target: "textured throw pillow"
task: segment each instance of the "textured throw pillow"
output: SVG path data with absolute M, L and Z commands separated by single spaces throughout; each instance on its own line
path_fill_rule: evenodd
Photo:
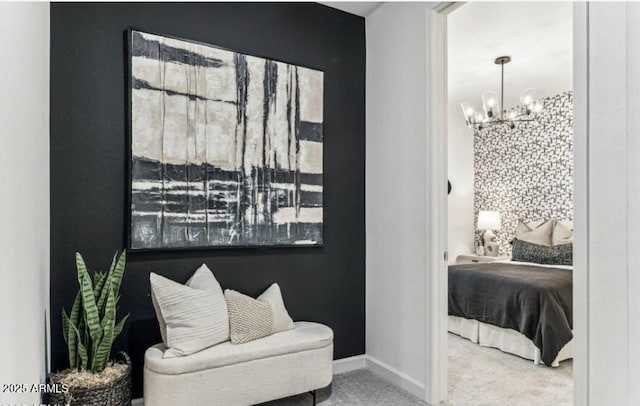
M 232 344 L 240 344 L 249 342 L 272 334 L 274 322 L 273 313 L 271 305 L 245 295 L 236 291 L 227 289 L 224 294 L 227 304 L 229 314 L 230 338 Z
M 156 312 L 164 345 L 167 349 L 164 354 L 163 358 L 169 358 L 187 355 L 228 340 L 229 336 L 229 323 L 227 307 L 221 287 L 209 269 L 203 264 L 184 285 L 153 273 L 150 274 L 151 290 L 152 301 Z
M 289 330 L 295 328 L 295 324 L 289 315 L 286 309 L 278 283 L 274 283 L 263 293 L 256 299 L 259 301 L 270 304 L 273 312 L 273 326 L 272 333 L 275 333 Z
M 521 220 L 520 220 L 515 230 L 514 237 L 515 239 L 539 245 L 550 246 L 552 245 L 552 234 L 554 221 L 548 220 L 536 226 L 530 224 L 526 224 Z
M 572 265 L 573 249 L 572 243 L 550 246 L 539 245 L 515 239 L 512 244 L 512 260 L 520 262 L 528 262 L 551 265 Z
M 558 221 L 557 220 L 554 224 L 552 235 L 552 244 L 555 245 L 567 244 L 573 242 L 573 230 L 568 226 Z

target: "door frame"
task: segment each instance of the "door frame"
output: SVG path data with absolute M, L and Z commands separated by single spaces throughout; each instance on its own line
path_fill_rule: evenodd
M 447 15 L 465 3 L 440 2 L 429 10 L 430 33 L 427 65 L 429 68 L 427 86 L 429 105 L 426 116 L 428 133 L 426 143 L 428 162 L 425 178 L 428 183 L 427 189 L 426 226 L 427 234 L 425 291 L 427 307 L 425 351 L 425 400 L 433 406 L 447 402 L 447 256 L 446 252 L 447 230 L 447 196 L 446 191 L 447 157 Z M 588 168 L 589 134 L 588 127 L 589 35 L 589 3 L 573 3 L 573 68 L 574 114 L 574 273 L 573 317 L 574 323 L 574 358 L 573 369 L 574 391 L 574 404 L 588 406 L 588 379 L 589 375 L 588 342 L 589 289 Z

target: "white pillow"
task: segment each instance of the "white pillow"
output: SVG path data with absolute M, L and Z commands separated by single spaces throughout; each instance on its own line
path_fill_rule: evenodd
M 530 223 L 529 225 L 525 224 L 522 220 L 520 220 L 515 230 L 514 237 L 519 240 L 539 245 L 550 246 L 552 245 L 552 236 L 553 226 L 555 222 L 551 220 L 548 220 L 536 226 Z
M 556 221 L 554 224 L 552 236 L 552 243 L 554 246 L 557 245 L 572 243 L 573 241 L 573 230 L 568 226 L 562 222 Z
M 286 309 L 278 283 L 274 283 L 256 299 L 259 301 L 270 304 L 273 312 L 273 328 L 272 333 L 275 333 L 289 330 L 295 328 L 295 324 L 289 315 Z
M 162 358 L 169 358 L 192 354 L 206 348 L 229 340 L 229 320 L 226 302 L 221 287 L 207 266 L 203 264 L 184 285 L 153 273 L 150 274 L 152 300 L 159 323 L 164 345 L 167 349 Z

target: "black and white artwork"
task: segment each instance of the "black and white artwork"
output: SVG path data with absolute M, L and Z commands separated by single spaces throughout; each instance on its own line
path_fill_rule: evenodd
M 544 110 L 538 117 L 538 124 L 519 123 L 513 131 L 506 126 L 494 126 L 478 132 L 474 133 L 474 197 L 475 217 L 474 224 L 477 224 L 477 215 L 480 210 L 498 210 L 501 216 L 501 230 L 496 232 L 496 241 L 501 255 L 511 255 L 511 243 L 518 220 L 533 221 L 550 219 L 573 220 L 573 91 L 568 91 L 551 97 L 543 98 Z M 475 246 L 481 245 L 483 231 L 475 234 Z
M 239 53 L 200 43 L 133 30 L 130 34 L 130 122 L 131 152 L 130 175 L 130 250 L 221 247 L 323 245 L 323 72 L 308 68 Z

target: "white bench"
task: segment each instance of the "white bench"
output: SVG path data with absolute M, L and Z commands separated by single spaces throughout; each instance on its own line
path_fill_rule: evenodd
M 328 386 L 332 382 L 333 333 L 330 328 L 321 324 L 308 322 L 296 322 L 296 328 L 259 339 L 248 343 L 236 345 L 226 342 L 187 356 L 167 359 L 162 358 L 165 348 L 161 343 L 148 349 L 145 354 L 144 379 L 144 401 L 147 406 L 174 406 L 178 405 L 203 406 L 235 406 L 252 405 L 311 391 L 315 403 L 315 390 Z

